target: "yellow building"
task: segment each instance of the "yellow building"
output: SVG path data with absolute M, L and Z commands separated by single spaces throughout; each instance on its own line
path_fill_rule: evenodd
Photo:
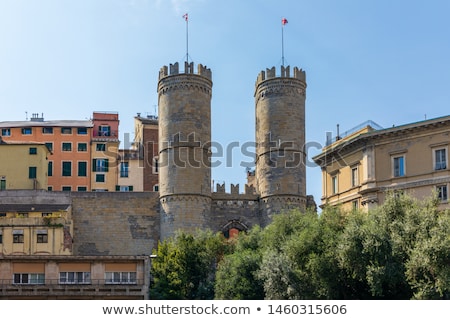
M 48 176 L 47 178 L 48 163 L 47 159 L 50 152 L 44 143 L 22 142 L 5 142 L 0 138 L 0 190 L 39 190 L 37 189 L 47 190 L 48 186 Z
M 0 203 L 0 249 L 1 255 L 72 255 L 72 245 L 73 225 L 71 217 L 71 208 L 69 204 L 44 204 Z
M 118 183 L 116 187 L 116 191 L 131 191 L 140 192 L 144 191 L 144 173 L 143 158 L 138 150 L 133 150 L 126 149 L 122 150 L 119 150 L 119 155 L 118 159 L 119 165 L 119 172 Z
M 406 192 L 419 199 L 430 196 L 436 191 L 441 201 L 441 208 L 448 208 L 448 190 L 450 182 L 450 172 L 448 166 L 448 149 L 450 142 L 450 116 L 442 117 L 384 129 L 376 129 L 373 123 L 364 126 L 328 145 L 323 148 L 321 153 L 312 159 L 322 168 L 322 190 L 321 207 L 328 205 L 340 205 L 345 209 L 349 210 L 361 208 L 368 209 L 384 201 L 387 191 Z

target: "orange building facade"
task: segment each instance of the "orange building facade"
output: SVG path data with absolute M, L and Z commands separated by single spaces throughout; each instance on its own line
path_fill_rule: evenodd
M 30 121 L 12 121 L 0 122 L 1 137 L 6 142 L 31 142 L 44 143 L 51 152 L 48 156 L 48 190 L 59 191 L 91 191 L 90 177 L 91 151 L 91 140 L 93 123 L 90 121 L 68 120 L 46 121 L 34 114 Z

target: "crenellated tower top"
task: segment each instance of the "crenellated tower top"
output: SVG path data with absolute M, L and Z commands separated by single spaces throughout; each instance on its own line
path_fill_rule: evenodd
M 170 64 L 168 68 L 168 66 L 163 66 L 160 70 L 159 75 L 159 79 L 157 80 L 160 80 L 168 76 L 170 76 L 182 74 L 195 74 L 194 71 L 194 63 L 192 62 L 190 63 L 186 62 L 184 63 L 185 67 L 184 69 L 184 73 L 180 73 L 179 68 L 179 63 L 177 62 L 173 64 Z M 205 66 L 201 65 L 203 64 L 198 64 L 197 67 L 197 72 L 196 74 L 207 78 L 212 81 L 212 77 L 211 70 Z
M 281 73 L 280 77 L 283 78 L 292 78 L 298 79 L 304 82 L 306 81 L 306 75 L 305 71 L 296 67 L 294 67 L 293 72 L 293 76 L 291 77 L 290 72 L 290 66 L 281 66 Z M 276 74 L 276 69 L 277 68 L 273 67 L 269 69 L 267 67 L 266 71 L 261 71 L 257 77 L 256 86 L 262 82 L 266 80 L 272 79 L 277 77 Z

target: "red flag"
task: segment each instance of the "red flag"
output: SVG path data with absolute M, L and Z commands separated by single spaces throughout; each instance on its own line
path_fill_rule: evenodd
M 186 13 L 182 16 L 185 20 L 186 21 L 188 21 L 188 13 Z
M 288 20 L 286 18 L 282 18 L 282 24 L 283 26 L 288 23 Z

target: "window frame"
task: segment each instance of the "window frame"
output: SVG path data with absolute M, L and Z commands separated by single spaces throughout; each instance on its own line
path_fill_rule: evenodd
M 72 152 L 72 142 L 62 142 L 61 146 L 61 150 L 64 152 Z
M 13 284 L 18 285 L 32 285 L 45 284 L 45 273 L 14 273 L 13 276 Z
M 11 128 L 2 128 L 1 132 L 1 136 L 8 137 L 12 136 L 11 135 Z
M 86 127 L 78 127 L 77 130 L 77 135 L 87 135 L 88 133 L 88 128 Z M 83 129 L 86 131 L 81 131 L 81 129 Z
M 448 148 L 446 147 L 435 147 L 437 148 L 433 148 L 433 170 L 437 171 L 446 170 L 448 167 L 448 158 L 447 154 L 448 152 Z M 440 161 L 438 162 L 438 155 L 437 153 L 442 151 L 442 155 L 444 158 L 442 162 L 442 159 L 439 159 Z
M 33 166 L 32 166 L 30 167 L 29 168 L 29 176 L 28 174 L 29 179 L 36 179 L 37 177 L 37 167 Z
M 48 243 L 48 233 L 37 233 L 36 236 L 36 243 Z
M 22 135 L 32 135 L 33 133 L 32 127 L 23 127 L 21 130 Z
M 358 166 L 354 166 L 350 168 L 351 170 L 351 185 L 352 187 L 356 187 L 359 186 L 359 168 Z
M 87 161 L 78 161 L 78 173 L 77 171 L 78 177 L 87 177 L 88 171 L 88 165 Z M 79 170 L 81 169 L 80 165 L 81 165 L 84 164 L 84 168 L 83 170 Z M 83 175 L 80 173 L 84 173 Z
M 69 285 L 72 284 L 91 284 L 92 282 L 91 276 L 91 272 L 85 271 L 63 271 L 59 272 L 59 278 L 58 280 L 59 284 Z
M 392 155 L 391 159 L 392 171 L 392 177 L 397 178 L 405 177 L 406 175 L 406 155 L 404 154 L 395 154 L 397 155 Z M 397 170 L 396 165 L 396 160 L 398 159 L 402 159 L 401 163 L 399 163 L 398 168 Z
M 448 200 L 448 188 L 447 184 L 442 184 L 444 185 L 437 185 L 436 187 L 437 195 L 438 199 L 442 202 L 447 202 Z M 444 198 L 443 193 L 445 193 L 445 197 Z
M 335 175 L 331 175 L 331 194 L 334 195 L 338 194 L 339 192 L 339 183 L 338 174 L 333 174 Z
M 78 142 L 77 147 L 77 152 L 86 152 L 88 151 L 88 147 L 86 142 Z M 85 148 L 80 148 L 83 146 Z
M 61 176 L 64 177 L 72 177 L 72 161 L 62 161 L 61 170 Z M 65 168 L 65 165 L 68 165 L 66 164 L 70 164 L 70 170 L 69 174 L 64 173 L 67 172 L 67 168 Z
M 53 134 L 53 127 L 43 127 L 42 130 L 42 134 Z
M 129 176 L 129 162 L 127 161 L 124 161 L 120 162 L 120 177 L 123 178 L 128 178 Z
M 106 143 L 96 143 L 96 151 L 101 152 L 105 152 L 106 150 Z
M 61 134 L 64 135 L 71 135 L 72 133 L 72 127 L 61 127 Z
M 105 284 L 109 285 L 122 284 L 137 284 L 137 272 L 133 271 L 113 271 L 109 272 L 105 272 Z

